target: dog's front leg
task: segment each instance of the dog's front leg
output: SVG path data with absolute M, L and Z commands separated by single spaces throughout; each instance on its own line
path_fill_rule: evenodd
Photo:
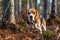
M 44 24 L 43 29 L 44 27 L 44 31 L 46 31 L 46 26 Z
M 38 30 L 39 28 L 41 35 L 42 33 L 42 29 L 39 23 L 38 25 Z
M 46 31 L 46 25 L 43 25 L 42 23 L 43 29 L 43 31 Z
M 35 25 L 36 27 L 40 32 L 42 35 L 42 29 L 40 25 L 41 24 L 37 24 L 37 22 Z

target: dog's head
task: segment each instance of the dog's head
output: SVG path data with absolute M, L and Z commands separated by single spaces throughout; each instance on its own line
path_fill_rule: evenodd
M 36 9 L 32 8 L 27 10 L 26 10 L 23 15 L 23 19 L 25 20 L 29 19 L 27 20 L 32 21 L 39 19 L 40 15 L 38 11 Z

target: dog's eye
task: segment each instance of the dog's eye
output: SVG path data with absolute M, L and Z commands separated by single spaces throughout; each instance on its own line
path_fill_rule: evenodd
M 28 14 L 30 14 L 29 11 Z
M 35 14 L 35 13 L 36 12 L 32 13 Z

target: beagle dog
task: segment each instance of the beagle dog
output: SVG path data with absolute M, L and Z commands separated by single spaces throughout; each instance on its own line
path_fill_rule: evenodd
M 30 28 L 34 28 L 34 27 L 39 30 L 42 35 L 42 30 L 43 28 L 45 32 L 46 30 L 46 21 L 45 20 L 36 9 L 32 8 L 31 8 L 27 10 L 26 10 L 23 15 L 23 19 L 26 21 L 26 25 L 28 29 L 28 33 L 30 30 Z

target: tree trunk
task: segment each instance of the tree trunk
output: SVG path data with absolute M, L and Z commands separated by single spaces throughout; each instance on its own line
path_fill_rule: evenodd
M 14 0 L 10 0 L 11 2 L 11 9 L 10 7 L 11 17 L 10 22 L 14 24 L 15 24 L 15 19 L 14 8 Z
M 35 9 L 37 9 L 37 0 L 35 0 Z
M 14 12 L 15 10 L 15 15 L 16 23 L 20 22 L 19 21 L 19 17 L 18 12 L 19 6 L 18 8 L 19 2 L 18 4 L 19 0 L 15 0 L 14 3 L 15 3 L 15 7 Z
M 49 19 L 50 15 L 50 10 L 51 12 L 50 7 L 50 0 L 47 0 L 47 15 L 45 16 L 47 16 L 46 20 Z
M 44 0 L 41 0 L 39 6 L 38 4 L 38 9 L 40 9 L 40 12 L 42 16 L 43 14 L 44 10 L 43 12 L 44 8 L 43 10 L 44 6 L 43 8 L 44 4 Z
M 22 20 L 22 0 L 19 0 L 19 12 L 18 12 L 20 23 Z
M 29 0 L 27 0 L 27 9 L 31 8 L 30 7 L 29 2 Z
M 31 8 L 34 8 L 34 5 L 32 4 L 34 4 L 33 1 L 34 0 L 30 0 L 31 2 Z
M 60 18 L 60 0 L 57 1 L 58 4 L 57 5 L 58 15 Z
M 2 21 L 3 13 L 3 0 L 0 0 L 0 22 L 1 22 L 3 22 Z M 1 24 L 3 23 L 0 23 L 0 26 Z
M 10 7 L 10 0 L 4 0 L 3 3 L 3 18 L 2 16 L 3 25 L 2 25 L 4 29 L 6 27 L 6 23 L 9 22 L 10 22 L 10 9 L 9 11 Z
M 52 19 L 56 18 L 57 14 L 57 0 L 52 0 L 52 6 L 51 13 L 51 17 Z
M 44 11 L 43 15 L 46 20 L 50 17 L 49 16 L 48 13 L 49 15 L 50 4 L 50 0 L 44 0 Z
M 34 8 L 34 4 L 33 0 L 30 0 L 30 8 Z

